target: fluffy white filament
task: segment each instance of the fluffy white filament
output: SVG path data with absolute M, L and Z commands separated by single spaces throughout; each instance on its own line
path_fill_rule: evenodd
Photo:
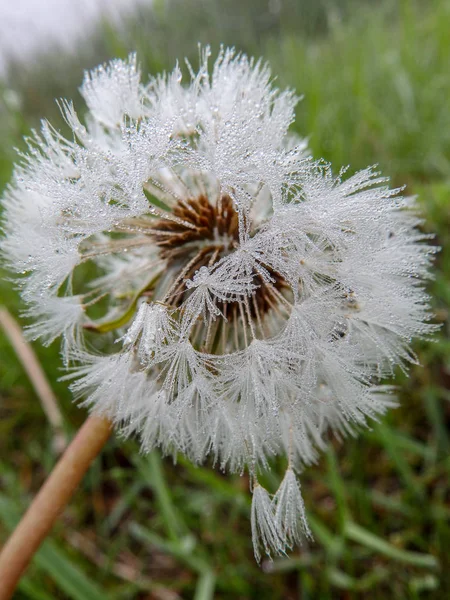
M 268 67 L 231 50 L 222 50 L 211 69 L 206 48 L 197 74 L 189 64 L 190 81 L 183 87 L 181 69 L 143 83 L 135 56 L 112 62 L 86 74 L 81 90 L 89 111 L 83 124 L 69 101 L 61 105 L 72 134 L 68 140 L 46 123 L 29 139 L 29 152 L 21 158 L 5 196 L 2 253 L 15 272 L 34 321 L 29 334 L 48 343 L 61 335 L 66 365 L 79 377 L 71 388 L 92 410 L 109 416 L 125 435 L 139 434 L 145 452 L 157 447 L 170 454 L 183 453 L 199 464 L 209 457 L 223 469 L 241 472 L 248 468 L 252 482 L 275 454 L 289 456 L 289 468 L 274 498 L 257 482 L 253 490 L 252 529 L 255 554 L 286 551 L 309 534 L 300 489 L 294 471 L 315 460 L 330 430 L 343 436 L 395 404 L 390 388 L 378 385 L 381 378 L 417 360 L 409 347 L 412 337 L 430 335 L 428 299 L 423 287 L 434 251 L 418 228 L 421 222 L 414 210 L 414 200 L 388 188 L 387 182 L 371 167 L 347 178 L 307 154 L 305 142 L 287 132 L 294 118 L 295 94 L 274 88 Z

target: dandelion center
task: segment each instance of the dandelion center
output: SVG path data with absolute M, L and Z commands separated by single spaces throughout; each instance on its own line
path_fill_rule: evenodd
M 123 220 L 113 230 L 126 236 L 119 242 L 110 241 L 108 251 L 113 250 L 131 252 L 141 251 L 149 246 L 158 251 L 158 259 L 163 267 L 147 288 L 141 291 L 141 295 L 148 301 L 158 302 L 181 319 L 191 296 L 191 305 L 196 291 L 208 277 L 215 278 L 226 265 L 225 261 L 242 248 L 240 233 L 245 227 L 249 241 L 258 233 L 248 217 L 240 217 L 231 197 L 226 194 L 218 194 L 213 204 L 205 193 L 193 194 L 185 198 L 175 197 L 172 190 L 172 195 L 159 193 L 157 200 L 159 206 L 168 203 L 171 212 L 158 208 L 155 216 L 151 214 L 139 218 Z M 261 264 L 258 270 L 253 263 L 245 272 L 243 289 L 237 292 L 220 284 L 220 291 L 216 291 L 209 300 L 207 315 L 195 315 L 190 325 L 189 338 L 195 349 L 203 352 L 225 354 L 246 348 L 252 339 L 264 339 L 272 337 L 286 321 L 290 313 L 292 293 L 283 276 L 270 266 Z M 92 246 L 89 252 L 97 254 L 105 249 Z M 146 258 L 150 259 L 155 256 L 150 252 Z
M 197 271 L 201 272 L 203 267 L 212 268 L 223 258 L 239 248 L 239 218 L 229 195 L 221 195 L 213 206 L 204 194 L 186 201 L 180 200 L 173 209 L 173 213 L 180 221 L 161 219 L 155 225 L 154 239 L 160 248 L 160 256 L 167 260 L 168 267 L 174 269 L 176 281 L 180 283 L 166 298 L 167 303 L 175 307 L 181 305 L 189 293 L 186 284 Z M 250 301 L 250 318 L 257 320 L 279 304 L 279 290 L 286 288 L 287 284 L 280 275 L 271 270 L 272 287 L 268 285 L 261 276 L 255 273 L 253 277 L 254 288 Z M 221 312 L 226 312 L 228 320 L 232 321 L 239 317 L 239 303 L 218 301 L 218 307 Z

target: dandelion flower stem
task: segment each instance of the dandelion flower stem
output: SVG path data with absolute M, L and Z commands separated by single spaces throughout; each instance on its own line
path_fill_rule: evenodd
M 0 600 L 7 600 L 12 597 L 18 581 L 42 542 L 50 531 L 54 523 L 72 496 L 84 475 L 109 438 L 111 431 L 111 424 L 109 420 L 94 415 L 88 418 L 62 456 L 54 469 L 0 553 Z

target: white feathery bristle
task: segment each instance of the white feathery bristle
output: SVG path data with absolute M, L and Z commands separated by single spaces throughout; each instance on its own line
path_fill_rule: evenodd
M 292 548 L 295 545 L 299 545 L 304 541 L 305 537 L 311 537 L 311 533 L 307 522 L 304 504 L 299 483 L 292 468 L 289 467 L 286 472 L 281 484 L 273 499 L 275 511 L 275 519 L 277 531 L 281 532 L 280 535 L 286 547 Z
M 261 562 L 261 548 L 269 557 L 272 552 L 279 553 L 283 553 L 284 549 L 283 541 L 280 537 L 280 532 L 277 527 L 273 504 L 270 496 L 266 489 L 262 487 L 259 483 L 256 483 L 253 492 L 251 512 L 251 521 L 252 537 L 255 556 L 257 562 Z

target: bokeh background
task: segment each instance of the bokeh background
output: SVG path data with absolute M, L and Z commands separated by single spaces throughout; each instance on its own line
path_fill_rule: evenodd
M 173 68 L 175 60 L 186 56 L 197 65 L 198 43 L 210 43 L 215 52 L 222 42 L 269 61 L 280 86 L 293 86 L 302 97 L 294 128 L 308 138 L 314 156 L 331 160 L 336 171 L 348 164 L 351 171 L 376 163 L 395 185 L 406 184 L 406 194 L 418 194 L 424 217 L 423 230 L 436 233 L 435 243 L 442 248 L 435 261 L 435 280 L 429 285 L 441 330 L 433 342 L 414 344 L 422 366 L 412 367 L 409 378 L 398 373 L 400 407 L 355 439 L 333 440 L 318 464 L 303 472 L 302 487 L 314 540 L 287 557 L 256 566 L 251 547 L 247 477 L 226 477 L 209 465 L 197 469 L 181 458 L 176 465 L 155 453 L 141 457 L 137 441 L 112 439 L 86 477 L 77 494 L 35 558 L 15 597 L 19 600 L 244 599 L 444 599 L 450 597 L 450 500 L 449 493 L 450 351 L 449 328 L 450 281 L 450 0 L 164 0 L 125 2 L 15 2 L 0 0 L 0 192 L 8 182 L 18 150 L 24 149 L 23 139 L 43 116 L 65 131 L 54 98 L 72 97 L 80 111 L 84 110 L 77 90 L 85 68 L 136 49 L 144 74 Z M 0 544 L 17 521 L 57 460 L 53 430 L 7 336 L 0 329 Z M 62 375 L 57 343 L 47 348 L 32 345 L 58 399 L 66 436 L 71 437 L 87 415 L 73 404 Z M 0 300 L 24 327 L 20 301 L 6 272 L 1 271 Z M 283 466 L 274 464 L 265 484 L 276 489 Z

